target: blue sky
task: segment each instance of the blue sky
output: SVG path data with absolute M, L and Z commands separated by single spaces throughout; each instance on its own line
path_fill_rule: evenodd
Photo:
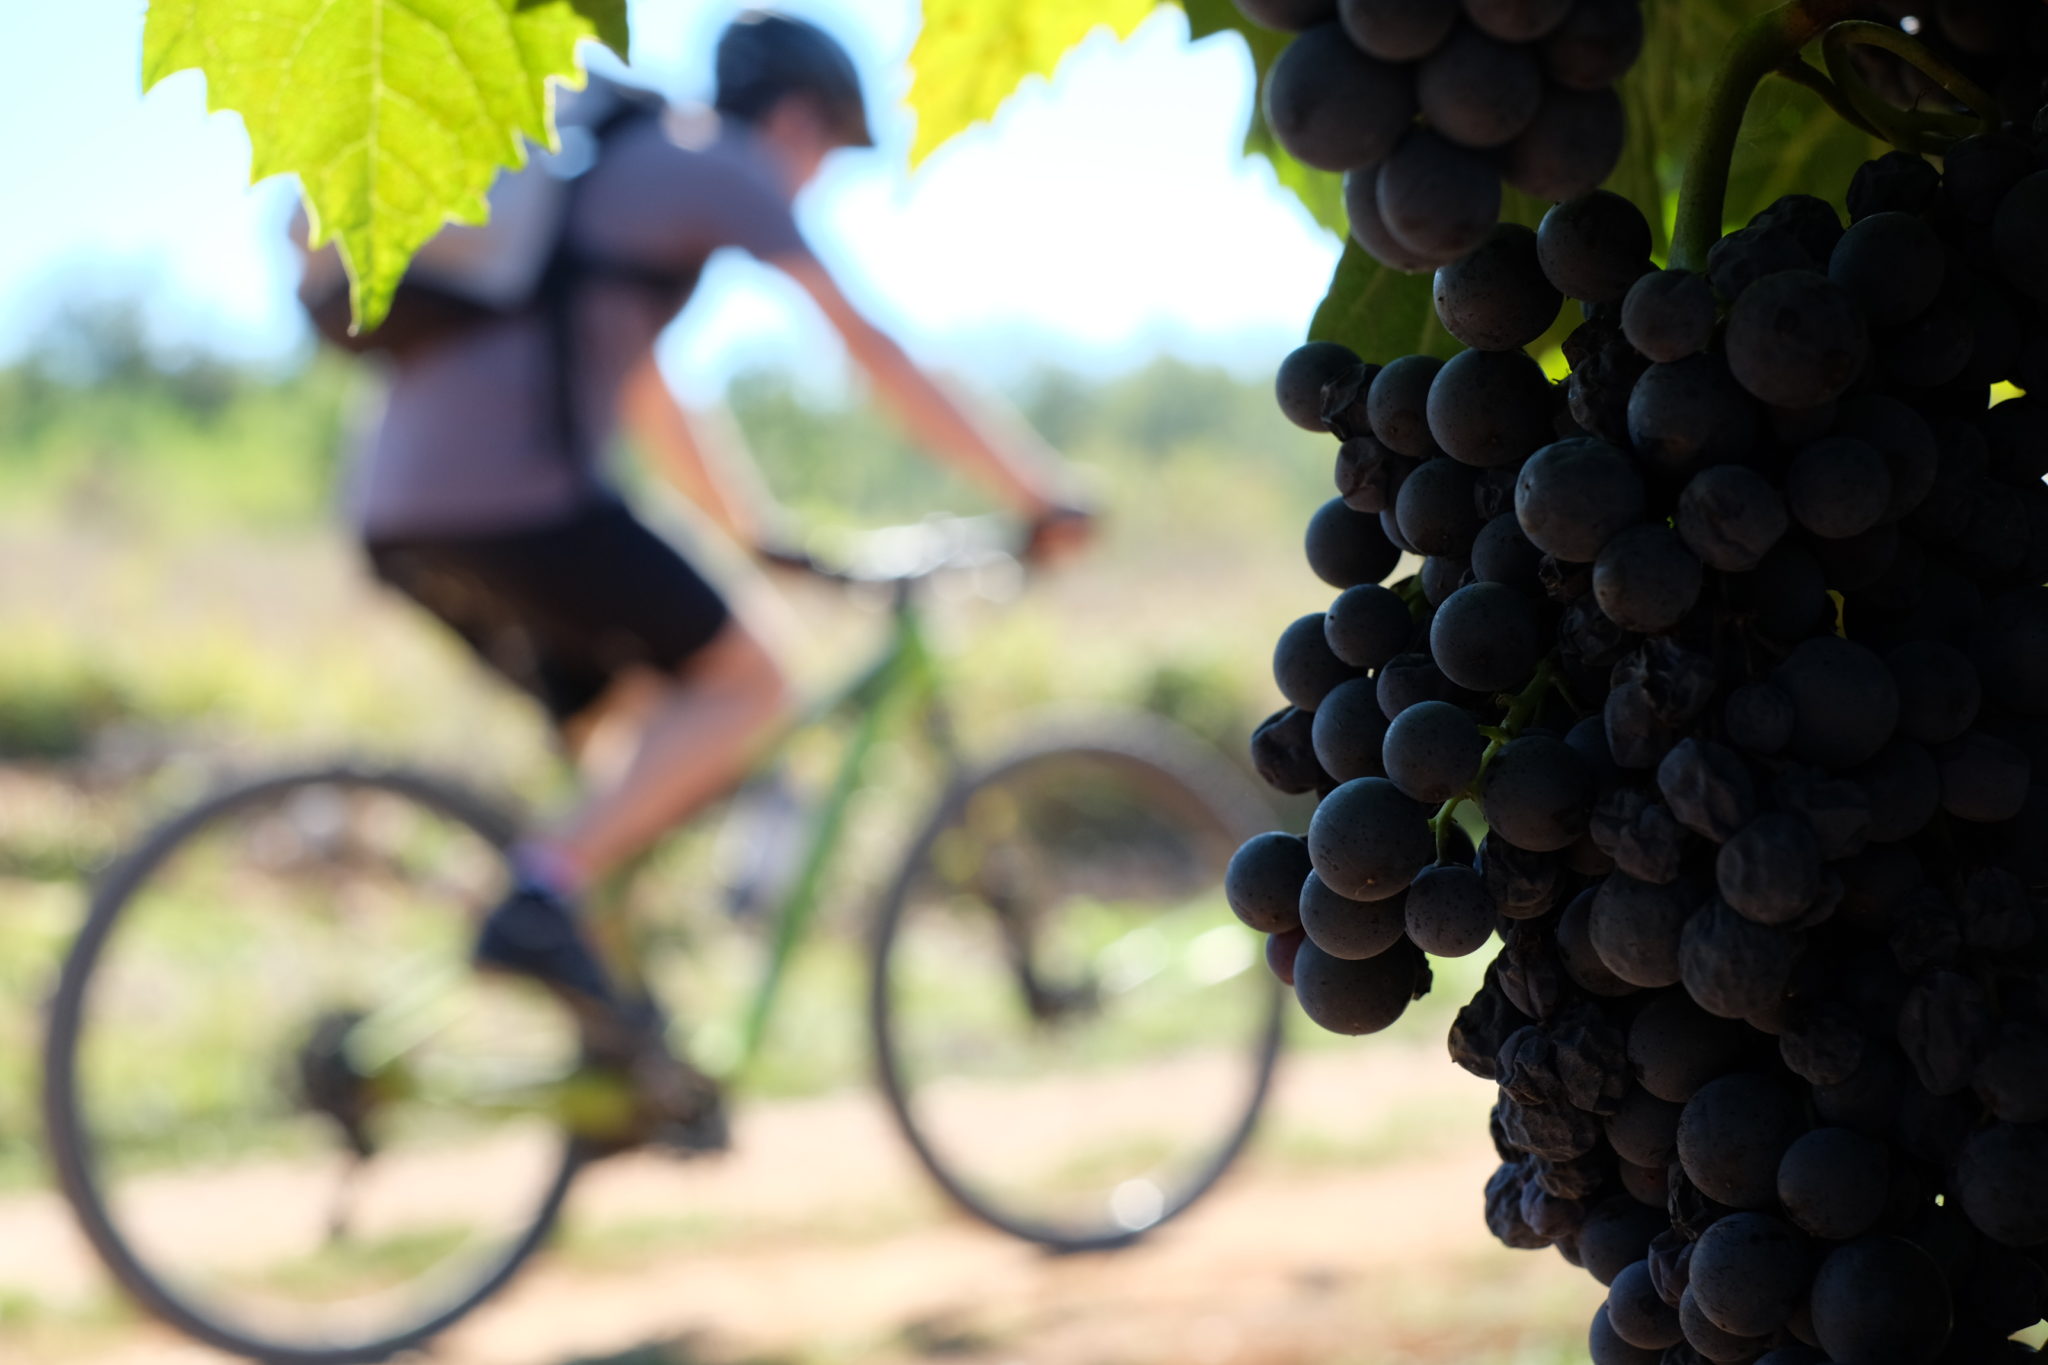
M 954 141 L 912 175 L 905 156 L 913 121 L 902 103 L 919 10 L 914 0 L 787 0 L 786 8 L 826 24 L 852 49 L 867 81 L 881 150 L 840 159 L 802 203 L 805 229 L 855 299 L 925 359 L 999 382 L 1047 356 L 1082 366 L 1120 366 L 1165 350 L 1254 372 L 1268 368 L 1298 334 L 1328 278 L 1338 245 L 1236 150 L 1251 97 L 1250 64 L 1233 38 L 1188 45 L 1179 11 L 1159 12 L 1126 44 L 1100 33 L 1066 61 L 1051 83 L 1033 82 L 994 124 Z M 0 124 L 13 142 L 3 167 L 10 209 L 0 221 L 0 356 L 20 350 L 54 310 L 76 295 L 132 293 L 144 300 L 151 329 L 166 340 L 288 360 L 305 343 L 288 296 L 290 263 L 280 230 L 294 190 L 287 180 L 247 187 L 247 140 L 232 116 L 207 116 L 198 77 L 180 74 L 144 98 L 137 87 L 141 0 L 63 0 L 63 4 L 0 4 L 0 50 L 18 55 L 0 92 Z M 664 344 L 664 366 L 682 389 L 706 396 L 742 368 L 776 365 L 833 388 L 844 374 L 836 348 L 794 288 L 744 259 L 718 262 L 689 313 Z M 736 5 L 695 0 L 641 0 L 632 7 L 640 78 L 682 97 L 707 90 L 710 40 Z

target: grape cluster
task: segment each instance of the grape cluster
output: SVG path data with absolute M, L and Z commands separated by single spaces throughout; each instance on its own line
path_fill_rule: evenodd
M 1640 0 L 1236 0 L 1251 22 L 1298 34 L 1271 67 L 1264 90 L 1264 116 L 1281 146 L 1304 164 L 1345 175 L 1345 199 L 1354 238 L 1379 261 L 1406 272 L 1433 269 L 1471 252 L 1501 217 L 1502 183 L 1546 201 L 1564 200 L 1599 185 L 1618 162 L 1624 138 L 1624 110 L 1613 85 L 1633 64 L 1645 39 Z
M 1500 948 L 1449 1035 L 1456 1064 L 1499 1085 L 1486 1222 L 1511 1247 L 1554 1247 L 1610 1290 L 1590 1333 L 1593 1364 L 1978 1365 L 2035 1355 L 2009 1339 L 2048 1308 L 2048 580 L 2048 148 L 2002 131 L 1959 142 L 1942 168 L 1899 151 L 1862 166 L 1848 194 L 1849 222 L 1822 200 L 1793 194 L 1718 242 L 1700 273 L 1652 268 L 1650 227 L 1631 203 L 1599 190 L 1557 205 L 1536 230 L 1501 224 L 1433 281 L 1440 321 L 1468 350 L 1368 364 L 1341 346 L 1311 342 L 1283 363 L 1276 394 L 1290 420 L 1337 436 L 1336 496 L 1309 523 L 1306 556 L 1337 598 L 1281 635 L 1273 671 L 1288 706 L 1258 728 L 1252 757 L 1272 787 L 1320 797 L 1306 835 L 1264 834 L 1232 862 L 1227 892 L 1312 1021 L 1345 1034 L 1383 1029 L 1432 984 L 1428 960 Z M 1583 312 L 1556 383 L 1526 351 L 1570 301 Z

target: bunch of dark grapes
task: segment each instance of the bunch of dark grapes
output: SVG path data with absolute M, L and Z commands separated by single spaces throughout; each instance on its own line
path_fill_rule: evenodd
M 1251 22 L 1298 34 L 1272 66 L 1263 95 L 1266 120 L 1284 149 L 1306 165 L 1343 174 L 1353 237 L 1381 262 L 1407 272 L 1432 269 L 1468 254 L 1501 217 L 1502 183 L 1543 200 L 1561 201 L 1600 185 L 1619 159 L 1624 137 L 1623 109 L 1613 84 L 1633 65 L 1645 38 L 1640 0 L 1235 0 Z
M 1337 437 L 1336 492 L 1308 526 L 1307 558 L 1337 598 L 1283 633 L 1273 664 L 1286 707 L 1258 730 L 1253 758 L 1276 789 L 1320 796 L 1307 836 L 1263 835 L 1233 863 L 1228 892 L 1313 1021 L 1343 1033 L 1383 1029 L 1431 984 L 1428 958 L 1499 948 L 1449 1038 L 1454 1061 L 1499 1086 L 1485 1218 L 1508 1246 L 1552 1248 L 1610 1288 L 1590 1336 L 1594 1364 L 1979 1365 L 2035 1355 L 2009 1339 L 2048 1311 L 2048 485 L 2048 158 L 2022 125 L 1957 143 L 1943 167 L 1898 151 L 1863 166 L 1848 193 L 1848 222 L 1821 199 L 1790 195 L 1717 243 L 1702 273 L 1650 268 L 1650 229 L 1634 205 L 1598 190 L 1554 207 L 1537 231 L 1504 224 L 1435 277 L 1435 306 L 1462 353 L 1367 364 L 1341 346 L 1313 342 L 1287 358 L 1277 388 L 1287 417 Z M 1525 351 L 1568 305 L 1582 312 L 1557 383 Z

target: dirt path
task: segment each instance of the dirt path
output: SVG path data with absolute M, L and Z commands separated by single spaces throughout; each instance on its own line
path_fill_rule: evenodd
M 1113 1255 L 1052 1258 L 959 1219 L 937 1204 L 874 1101 L 861 1094 L 759 1107 L 743 1116 L 737 1155 L 712 1165 L 637 1158 L 597 1168 L 577 1190 L 562 1245 L 435 1350 L 445 1365 L 742 1365 L 917 1361 L 942 1357 L 1019 1365 L 1290 1364 L 1298 1361 L 1548 1360 L 1597 1300 L 1553 1258 L 1511 1254 L 1492 1245 L 1478 1219 L 1480 1189 L 1495 1160 L 1485 1139 L 1486 1088 L 1417 1049 L 1297 1057 L 1276 1097 L 1268 1138 L 1244 1169 L 1198 1209 L 1138 1248 Z M 0 1294 L 32 1292 L 51 1303 L 91 1292 L 99 1275 L 52 1199 L 0 1202 Z M 167 1194 L 164 1206 L 209 1258 L 251 1249 L 232 1215 L 237 1206 L 274 1197 L 290 1171 L 252 1170 Z M 219 1359 L 140 1323 L 133 1326 L 29 1333 L 17 1360 L 135 1365 Z M 477 1153 L 409 1179 L 414 1196 L 495 1177 L 501 1155 Z M 1031 1106 L 990 1120 L 1008 1141 L 1025 1140 L 1017 1117 L 1053 1097 L 1034 1091 Z M 1143 1102 L 1145 1088 L 1123 1085 L 1124 1100 Z

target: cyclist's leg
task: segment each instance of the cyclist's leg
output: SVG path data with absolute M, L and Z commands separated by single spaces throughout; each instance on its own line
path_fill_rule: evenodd
M 537 842 L 564 859 L 584 886 L 602 879 L 740 780 L 751 753 L 785 711 L 789 687 L 778 664 L 760 639 L 736 618 L 730 618 L 711 642 L 669 674 L 640 670 L 621 678 L 596 706 L 565 725 L 565 733 L 584 761 L 588 784 L 583 803 L 564 820 L 543 832 Z

